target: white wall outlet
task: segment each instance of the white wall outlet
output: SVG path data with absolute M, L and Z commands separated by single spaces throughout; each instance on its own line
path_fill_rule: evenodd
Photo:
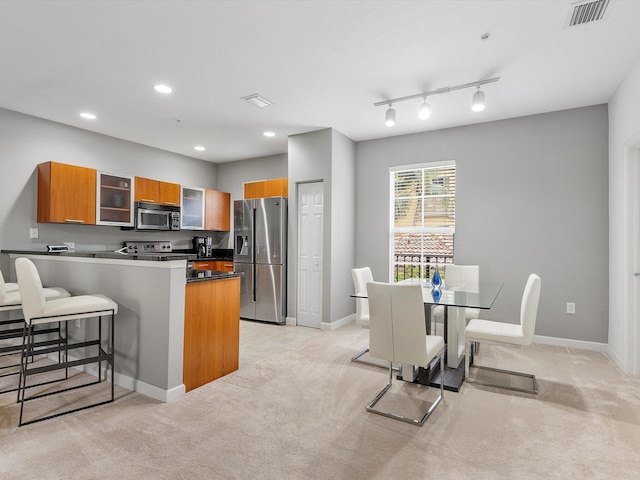
M 569 314 L 575 314 L 575 303 L 571 302 L 567 302 L 566 307 L 566 313 Z
M 38 228 L 30 228 L 29 231 L 29 235 L 31 239 L 38 239 L 39 237 L 39 233 Z

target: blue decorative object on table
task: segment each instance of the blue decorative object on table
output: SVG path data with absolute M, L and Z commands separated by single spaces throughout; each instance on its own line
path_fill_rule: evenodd
M 436 303 L 438 303 L 441 296 L 441 289 L 438 287 L 433 287 L 431 293 L 433 300 Z
M 442 281 L 441 283 L 441 278 L 439 272 L 437 260 L 436 261 L 435 269 L 433 277 L 431 281 L 432 286 L 436 288 L 440 288 Z

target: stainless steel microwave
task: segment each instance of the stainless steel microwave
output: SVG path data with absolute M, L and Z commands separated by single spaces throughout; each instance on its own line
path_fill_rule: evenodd
M 176 206 L 159 205 L 150 203 L 136 202 L 135 226 L 136 230 L 169 230 L 173 231 L 180 230 L 180 207 Z

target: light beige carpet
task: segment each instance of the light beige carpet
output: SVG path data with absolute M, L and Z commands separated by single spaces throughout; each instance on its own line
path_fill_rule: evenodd
M 640 479 L 640 379 L 624 375 L 601 353 L 546 346 L 517 349 L 482 347 L 480 361 L 537 374 L 541 394 L 533 396 L 464 384 L 460 393 L 448 393 L 424 427 L 416 427 L 364 411 L 366 406 L 387 381 L 386 370 L 350 362 L 350 358 L 367 344 L 367 331 L 352 325 L 333 332 L 310 332 L 302 328 L 243 323 L 241 336 L 245 342 L 239 371 L 191 392 L 173 404 L 163 404 L 118 387 L 116 403 L 17 429 L 18 407 L 13 393 L 0 395 L 0 479 L 432 479 Z M 400 382 L 393 395 L 410 395 L 410 400 L 398 402 L 397 407 L 414 408 L 421 396 L 434 394 Z M 265 349 L 258 339 L 271 331 L 278 349 Z M 292 337 L 295 341 L 278 343 L 278 333 Z

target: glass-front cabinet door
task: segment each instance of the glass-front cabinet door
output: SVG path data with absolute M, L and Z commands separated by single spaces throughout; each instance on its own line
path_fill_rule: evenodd
M 204 230 L 204 217 L 205 195 L 205 189 L 202 188 L 181 186 L 181 229 L 200 230 Z
M 97 174 L 97 194 L 96 203 L 97 207 L 96 224 L 101 225 L 134 226 L 133 177 L 113 174 L 98 171 Z

